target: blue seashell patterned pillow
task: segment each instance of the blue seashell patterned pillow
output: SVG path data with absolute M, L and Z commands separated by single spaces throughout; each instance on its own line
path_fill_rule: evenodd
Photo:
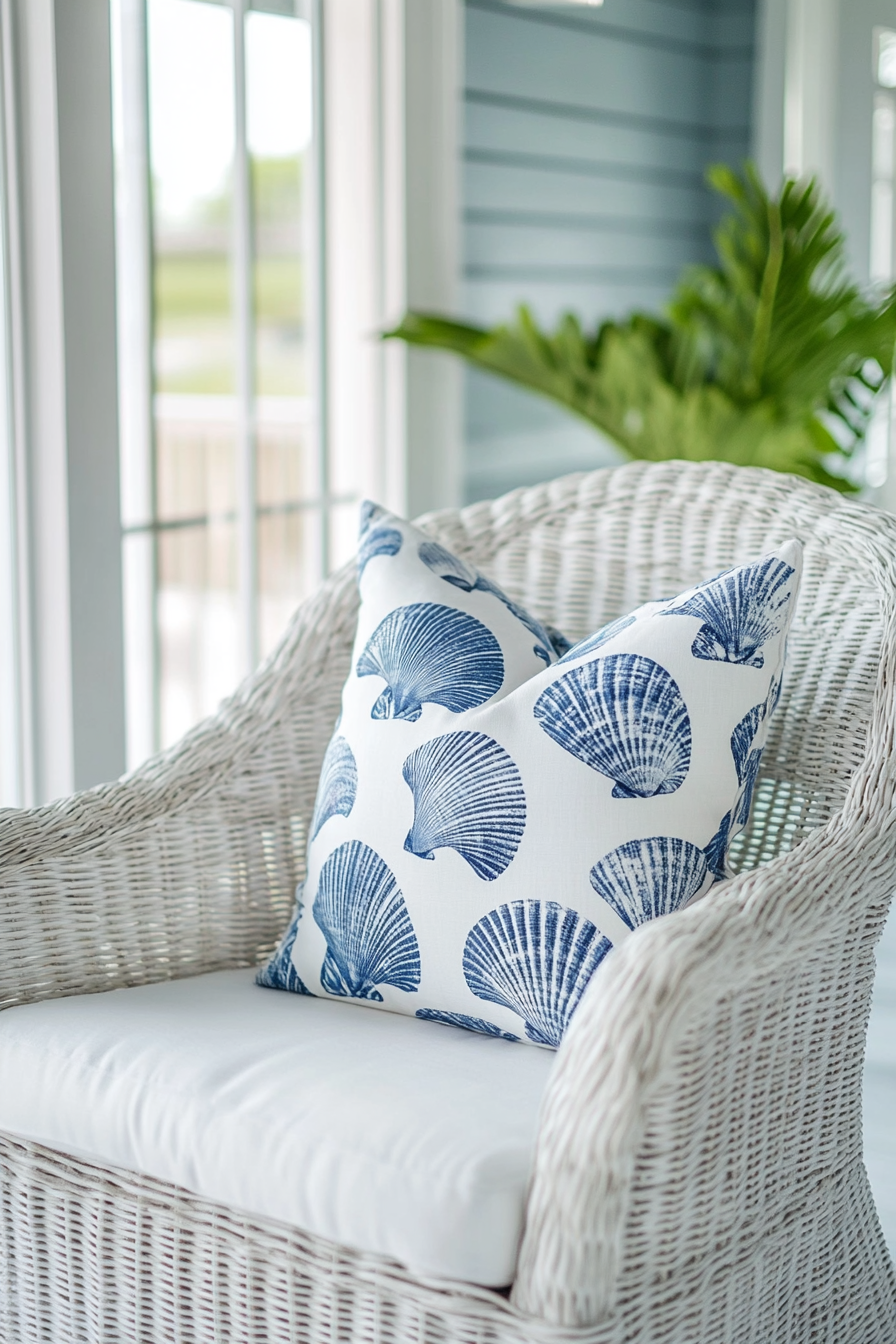
M 557 1047 L 592 975 L 613 947 L 647 920 L 670 914 L 726 877 L 729 842 L 747 823 L 770 719 L 781 691 L 786 642 L 799 588 L 802 549 L 796 540 L 666 601 L 650 603 L 571 647 L 513 602 L 493 581 L 404 521 L 369 503 L 363 507 L 358 564 L 361 604 L 351 671 L 343 692 L 341 718 L 325 755 L 310 831 L 307 871 L 292 921 L 275 955 L 256 978 L 261 986 L 361 1003 L 514 1041 Z

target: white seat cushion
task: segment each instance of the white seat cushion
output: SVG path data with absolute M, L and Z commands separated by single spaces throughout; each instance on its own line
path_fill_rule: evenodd
M 242 969 L 150 986 L 20 1006 L 0 1013 L 0 1130 L 70 1153 L 169 1181 L 207 1198 L 293 1225 L 345 1245 L 394 1257 L 416 1271 L 496 1286 L 513 1279 L 541 1098 L 555 1055 L 392 1013 L 371 1013 L 362 1007 L 258 988 L 252 971 Z

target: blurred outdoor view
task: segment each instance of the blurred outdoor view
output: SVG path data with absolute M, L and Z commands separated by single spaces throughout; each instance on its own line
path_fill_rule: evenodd
M 156 735 L 159 746 L 169 745 L 232 690 L 246 669 L 246 620 L 256 624 L 248 645 L 263 655 L 273 647 L 294 608 L 319 578 L 319 520 L 310 504 L 320 493 L 309 427 L 305 290 L 306 160 L 312 129 L 310 25 L 296 17 L 251 11 L 244 17 L 245 139 L 251 188 L 251 237 L 242 241 L 235 227 L 235 156 L 239 154 L 233 16 L 230 6 L 193 0 L 148 0 L 148 122 L 151 174 L 154 435 L 152 473 L 153 509 L 146 540 L 154 546 Z M 257 593 L 249 613 L 238 592 L 240 416 L 247 416 L 254 427 L 256 461 Z M 237 298 L 241 267 L 250 267 L 252 312 L 241 320 Z M 250 344 L 248 388 L 238 375 L 241 342 Z

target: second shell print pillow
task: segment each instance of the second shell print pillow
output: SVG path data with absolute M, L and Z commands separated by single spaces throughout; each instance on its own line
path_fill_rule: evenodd
M 354 1002 L 556 1048 L 590 978 L 610 950 L 647 919 L 672 913 L 725 875 L 729 841 L 746 822 L 769 721 L 781 690 L 786 640 L 799 585 L 801 547 L 794 541 L 667 601 L 647 604 L 564 653 L 558 637 L 509 600 L 495 584 L 408 524 L 369 505 L 364 515 L 359 561 L 361 609 L 342 713 L 325 758 L 310 836 L 307 875 L 292 922 L 259 984 Z

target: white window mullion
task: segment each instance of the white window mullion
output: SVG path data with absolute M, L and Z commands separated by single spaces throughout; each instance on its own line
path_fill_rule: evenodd
M 7 228 L 3 219 L 0 231 L 0 411 L 0 807 L 22 806 L 25 793 L 23 761 L 24 751 L 23 719 L 21 711 L 22 681 L 20 674 L 20 608 L 17 578 L 19 571 L 16 448 L 10 391 L 10 385 Z
M 320 506 L 320 571 L 325 577 L 331 569 L 331 503 L 330 498 L 327 285 L 325 62 L 325 29 L 323 0 L 311 0 L 313 130 L 311 154 L 312 174 L 310 209 L 310 247 L 309 328 L 313 333 L 310 355 L 313 372 L 311 386 L 314 405 L 315 442 Z
M 23 794 L 41 803 L 118 775 L 125 767 L 121 595 L 118 430 L 115 386 L 116 370 L 108 0 L 86 0 L 75 9 L 46 0 L 9 0 L 4 10 L 6 100 L 15 107 L 15 148 L 6 140 L 8 177 L 16 186 L 4 203 L 21 241 L 9 258 L 19 318 L 12 329 L 11 364 L 15 371 L 15 479 L 20 659 L 21 721 L 25 726 L 22 741 L 32 743 L 33 783 Z
M 459 503 L 461 478 L 461 372 L 454 358 L 434 351 L 407 350 L 395 342 L 380 348 L 374 334 L 399 320 L 407 307 L 449 312 L 457 310 L 459 269 L 458 157 L 463 7 L 459 0 L 355 0 L 323 6 L 325 24 L 328 316 L 326 336 L 329 398 L 328 434 L 330 459 L 353 486 L 399 512 L 415 513 Z M 341 556 L 334 543 L 334 562 L 347 557 L 346 534 Z
M 153 636 L 152 656 L 141 656 L 135 633 L 127 652 L 135 718 L 143 723 L 143 748 L 128 756 L 131 764 L 147 754 L 146 727 L 152 717 L 154 746 L 164 746 L 216 703 L 269 650 L 288 614 L 284 606 L 307 595 L 330 566 L 330 514 L 344 514 L 355 491 L 329 469 L 324 362 L 315 358 L 326 305 L 318 274 L 324 246 L 322 160 L 308 139 L 323 102 L 319 47 L 312 53 L 312 18 L 320 23 L 322 3 L 312 0 L 113 0 L 118 10 L 129 7 L 144 21 L 141 92 L 130 100 L 143 151 L 128 150 L 119 178 L 126 242 L 119 275 L 126 313 L 129 271 L 141 292 L 129 312 L 147 311 L 122 367 L 122 395 L 145 431 L 123 499 L 129 625 Z M 138 159 L 146 209 L 140 217 L 137 189 L 127 190 Z M 299 178 L 291 184 L 282 172 L 294 154 Z M 200 55 L 207 62 L 192 85 L 190 70 Z M 207 266 L 194 293 L 191 266 Z M 177 45 L 179 33 L 194 57 L 186 61 Z M 132 402 L 138 383 L 145 407 Z M 119 88 L 119 121 L 127 109 Z M 183 165 L 196 165 L 192 184 Z M 131 43 L 130 64 L 140 59 Z
M 28 528 L 28 511 L 20 235 L 13 18 L 11 0 L 1 0 L 0 5 L 0 187 L 0 405 L 0 571 L 0 630 L 4 642 L 0 655 L 0 806 L 32 806 L 37 801 L 34 753 Z
M 115 99 L 117 294 L 122 525 L 124 529 L 123 572 L 128 765 L 131 769 L 159 747 L 158 667 L 159 657 L 155 604 L 156 582 L 156 537 L 152 527 L 155 511 L 152 351 L 152 212 L 151 208 L 146 0 L 120 0 L 113 8 L 113 34 L 117 47 Z
M 233 249 L 232 262 L 236 381 L 236 435 L 238 591 L 243 652 L 243 671 L 248 674 L 258 661 L 258 570 L 255 369 L 255 332 L 253 290 L 252 188 L 246 123 L 246 67 L 245 44 L 247 0 L 233 0 L 233 25 L 235 137 L 233 187 Z

